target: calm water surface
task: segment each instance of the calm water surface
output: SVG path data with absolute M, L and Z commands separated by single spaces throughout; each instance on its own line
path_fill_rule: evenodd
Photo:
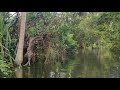
M 15 78 L 120 78 L 120 56 L 118 53 L 117 55 L 110 52 L 110 51 L 103 49 L 97 49 L 93 50 L 80 50 L 78 54 L 75 58 L 72 58 L 67 61 L 64 65 L 62 65 L 59 63 L 58 63 L 55 65 L 43 65 L 42 63 L 38 62 L 30 67 L 24 67 L 21 69 L 15 69 Z

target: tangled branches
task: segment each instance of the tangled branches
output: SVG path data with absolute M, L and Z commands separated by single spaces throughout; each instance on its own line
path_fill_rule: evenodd
M 63 60 L 60 62 L 64 62 L 65 58 L 65 53 L 66 53 L 65 49 L 61 48 L 62 47 L 57 47 L 53 45 L 52 37 L 53 37 L 51 33 L 43 31 L 41 31 L 38 36 L 35 37 L 31 37 L 29 40 L 27 50 L 25 56 L 26 58 L 27 56 L 28 62 L 23 66 L 29 65 L 30 67 L 31 63 L 32 63 L 36 62 L 39 56 L 40 59 L 41 54 L 40 54 L 41 52 L 43 56 L 44 55 L 45 58 L 44 61 L 45 64 L 50 63 L 55 63 L 57 59 L 58 60 Z M 39 47 L 41 48 L 38 48 Z
M 41 31 L 39 35 L 39 36 L 34 37 L 30 38 L 28 45 L 27 51 L 25 55 L 26 58 L 27 56 L 28 61 L 25 65 L 25 66 L 27 65 L 31 66 L 30 65 L 31 60 L 33 62 L 35 62 L 37 52 L 36 51 L 36 45 L 38 45 L 42 47 L 45 51 L 49 48 L 50 44 L 49 41 L 50 43 L 50 33 L 49 33 L 42 31 Z

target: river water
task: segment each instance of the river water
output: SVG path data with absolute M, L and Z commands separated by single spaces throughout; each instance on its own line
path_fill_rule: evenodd
M 114 54 L 109 51 L 110 50 L 100 49 L 89 50 L 87 49 L 82 49 L 84 50 L 80 50 L 78 54 L 73 58 L 68 59 L 66 63 L 62 65 L 59 63 L 58 63 L 55 65 L 47 65 L 43 64 L 40 62 L 38 62 L 30 67 L 24 67 L 21 69 L 17 68 L 16 70 L 15 68 L 15 76 L 12 77 L 17 78 L 120 78 L 120 54 Z

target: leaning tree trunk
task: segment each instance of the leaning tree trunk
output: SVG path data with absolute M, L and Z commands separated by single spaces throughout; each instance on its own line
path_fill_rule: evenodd
M 20 31 L 19 40 L 17 52 L 15 60 L 15 63 L 20 66 L 21 66 L 21 64 L 23 61 L 23 51 L 24 41 L 25 31 L 26 17 L 26 12 L 21 12 L 21 18 Z

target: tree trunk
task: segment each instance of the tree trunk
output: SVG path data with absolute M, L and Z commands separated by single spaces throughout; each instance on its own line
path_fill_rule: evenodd
M 21 12 L 21 18 L 20 31 L 19 40 L 17 52 L 15 60 L 15 63 L 20 66 L 21 66 L 21 64 L 23 61 L 23 49 L 24 43 L 25 31 L 26 17 L 26 12 Z

